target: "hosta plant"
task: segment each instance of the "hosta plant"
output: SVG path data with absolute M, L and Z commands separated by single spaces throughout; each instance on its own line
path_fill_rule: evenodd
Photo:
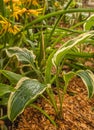
M 34 105 L 34 101 L 40 96 L 44 97 L 53 107 L 55 112 L 58 119 L 62 119 L 63 117 L 62 104 L 64 100 L 64 96 L 67 91 L 67 87 L 69 82 L 73 76 L 77 75 L 81 77 L 87 88 L 88 92 L 88 97 L 91 98 L 94 93 L 94 77 L 93 72 L 83 65 L 83 63 L 79 61 L 79 58 L 93 58 L 94 54 L 81 51 L 80 45 L 84 45 L 89 41 L 93 41 L 94 31 L 78 30 L 72 30 L 76 27 L 83 23 L 80 23 L 69 29 L 67 28 L 61 28 L 58 26 L 59 22 L 64 15 L 65 14 L 69 13 L 69 14 L 77 12 L 94 12 L 94 9 L 68 9 L 72 1 L 73 0 L 69 0 L 64 9 L 44 15 L 46 11 L 44 7 L 43 14 L 39 17 L 37 17 L 34 21 L 31 17 L 27 17 L 26 13 L 31 10 L 27 9 L 23 10 L 24 14 L 23 17 L 21 16 L 20 19 L 17 19 L 19 24 L 17 24 L 15 19 L 10 16 L 14 16 L 6 14 L 3 7 L 1 11 L 2 16 L 0 16 L 1 23 L 11 23 L 11 25 L 4 31 L 1 25 L 0 27 L 4 32 L 1 36 L 1 43 L 3 43 L 0 48 L 2 52 L 0 61 L 4 61 L 0 65 L 0 80 L 1 78 L 0 85 L 0 98 L 2 99 L 7 96 L 7 100 L 5 104 L 7 105 L 7 116 L 12 122 L 23 112 L 26 107 L 31 104 L 35 108 L 39 110 L 56 126 L 55 122 L 51 119 L 47 113 L 37 106 Z M 60 104 L 59 108 L 55 99 L 55 95 L 53 90 L 54 84 L 55 84 L 59 99 Z M 16 24 L 21 25 L 19 28 L 20 30 L 13 35 L 8 32 L 8 31 L 12 31 Z M 68 67 L 73 66 L 75 62 L 75 67 L 72 67 L 71 71 L 67 73 L 68 72 L 63 72 L 63 68 L 66 63 Z M 56 17 L 56 22 L 53 22 L 53 25 L 48 23 L 50 22 L 46 19 Z M 59 86 L 61 78 L 64 83 L 64 87 Z M 12 0 L 11 0 L 10 4 L 13 14 L 13 9 Z M 55 74 L 51 71 L 54 67 Z M 67 38 L 67 42 L 64 41 L 63 38 Z M 60 44 L 59 48 L 56 47 L 59 42 Z M 22 17 L 26 20 L 24 24 Z M 2 0 L 2 4 L 4 5 L 4 1 Z M 66 62 L 69 61 L 69 64 Z M 12 30 L 9 28 L 10 26 Z M 25 6 L 23 2 L 24 7 Z M 83 66 L 83 71 L 82 69 Z M 62 95 L 61 93 L 62 90 Z
M 93 96 L 94 92 L 94 83 L 93 85 L 94 79 L 94 74 L 89 70 L 83 70 L 71 71 L 67 73 L 63 73 L 63 75 L 61 76 L 65 83 L 64 87 L 62 89 L 63 93 L 62 95 L 60 94 L 61 88 L 59 85 L 59 76 L 61 72 L 61 68 L 62 69 L 65 62 L 69 57 L 70 54 L 71 58 L 74 57 L 76 58 L 76 56 L 80 57 L 94 57 L 94 55 L 90 53 L 91 54 L 87 54 L 76 49 L 75 48 L 77 45 L 82 44 L 88 39 L 89 39 L 94 35 L 94 31 L 89 31 L 91 32 L 84 33 L 75 38 L 70 40 L 62 45 L 58 50 L 54 51 L 49 55 L 43 70 L 41 71 L 39 67 L 36 65 L 37 61 L 37 55 L 35 56 L 32 50 L 29 50 L 25 48 L 13 47 L 6 49 L 5 50 L 5 51 L 9 58 L 15 61 L 18 61 L 18 65 L 22 70 L 24 67 L 28 68 L 26 72 L 24 71 L 20 71 L 20 74 L 15 73 L 11 71 L 5 70 L 0 70 L 0 73 L 6 77 L 10 82 L 9 85 L 1 84 L 2 89 L 2 93 L 1 96 L 5 94 L 6 93 L 11 93 L 8 100 L 8 118 L 12 121 L 14 121 L 18 115 L 22 113 L 27 106 L 31 103 L 32 104 L 34 104 L 34 100 L 36 100 L 39 95 L 43 95 L 45 90 L 49 97 L 49 101 L 50 101 L 55 111 L 58 118 L 62 118 L 62 105 L 64 98 L 65 92 L 66 94 L 68 84 L 72 77 L 76 75 L 77 75 L 82 78 L 82 79 L 86 86 L 88 91 L 88 97 L 90 98 Z M 56 82 L 56 86 L 59 98 L 60 103 L 60 107 L 59 109 L 54 98 L 54 93 L 52 87 L 52 85 L 55 80 Z M 44 112 L 40 109 L 42 113 L 44 113 L 50 120 L 54 125 L 56 123 Z M 54 76 L 52 73 L 52 69 L 53 65 L 55 68 L 56 73 Z M 63 66 L 62 64 L 63 61 Z M 7 86 L 7 90 L 6 88 Z

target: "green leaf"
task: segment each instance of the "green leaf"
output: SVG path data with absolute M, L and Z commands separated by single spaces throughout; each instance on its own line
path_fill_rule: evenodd
M 14 92 L 12 92 L 9 98 L 8 105 L 8 118 L 12 121 L 14 121 L 18 115 L 22 113 L 24 110 L 24 109 L 28 104 L 33 102 L 36 98 L 38 96 L 44 92 L 46 88 L 46 86 L 45 85 L 40 83 L 38 80 L 32 79 L 25 77 L 21 79 L 18 83 L 15 89 L 18 89 Z
M 67 87 L 69 83 L 70 80 L 76 75 L 77 75 L 81 78 L 87 89 L 88 93 L 88 97 L 91 98 L 93 96 L 94 92 L 94 74 L 89 70 L 80 70 L 76 72 L 72 72 L 72 71 L 65 74 L 63 74 L 63 76 L 65 83 L 65 87 Z
M 68 86 L 70 80 L 75 76 L 75 72 L 70 71 L 70 72 L 63 74 L 63 78 L 65 82 L 65 86 Z
M 88 97 L 91 98 L 93 96 L 94 92 L 94 74 L 89 70 L 79 70 L 77 73 L 78 77 L 79 75 L 80 77 L 83 81 L 83 82 L 87 88 L 88 92 Z
M 52 58 L 55 52 L 56 51 L 53 51 L 48 58 L 46 64 L 45 75 L 46 83 L 50 83 L 51 81 L 51 76 L 52 64 L 53 66 L 52 62 Z
M 2 15 L 2 16 L 6 17 L 6 10 L 4 0 L 0 0 L 0 12 Z
M 12 86 L 0 83 L 0 97 L 4 95 L 13 91 L 14 89 Z
M 0 70 L 0 74 L 1 73 L 11 82 L 13 83 L 11 84 L 16 84 L 23 76 L 19 74 L 17 74 L 13 72 L 6 70 Z
M 84 30 L 94 30 L 94 15 L 91 15 L 86 21 L 84 25 Z
M 29 64 L 27 63 L 32 64 L 30 63 L 34 62 L 35 58 L 35 54 L 34 56 L 33 51 L 31 51 L 25 48 L 13 47 L 6 49 L 6 52 L 9 57 L 11 57 L 16 56 L 18 60 L 19 61 L 25 64 Z
M 54 55 L 52 59 L 52 62 L 56 68 L 57 67 L 59 66 L 61 61 L 66 57 L 66 54 L 68 54 L 72 48 L 78 44 L 81 44 L 84 40 L 93 36 L 94 35 L 94 31 L 89 31 L 91 32 L 84 33 L 73 39 L 68 41 L 67 43 L 63 44 L 63 46 L 58 50 L 57 51 Z

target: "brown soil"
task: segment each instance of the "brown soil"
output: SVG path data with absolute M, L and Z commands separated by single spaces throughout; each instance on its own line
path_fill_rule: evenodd
M 38 99 L 37 101 L 37 105 L 41 107 L 44 110 L 50 115 L 52 119 L 54 119 L 57 124 L 57 127 L 51 124 L 49 120 L 42 114 L 37 110 L 31 107 L 29 107 L 26 109 L 25 110 L 20 117 L 19 122 L 18 120 L 18 125 L 15 129 L 15 122 L 13 126 L 12 125 L 12 130 L 94 130 L 94 110 L 93 112 L 94 106 L 94 98 L 90 99 L 87 98 L 87 92 L 86 88 L 83 83 L 81 79 L 77 77 L 73 78 L 75 79 L 72 79 L 69 85 L 67 94 L 65 95 L 65 99 L 62 107 L 63 109 L 63 115 L 64 119 L 60 120 L 58 120 L 55 116 L 55 114 L 53 108 L 43 99 Z M 58 106 L 59 106 L 59 104 L 57 94 L 55 96 Z M 17 124 L 17 121 L 16 122 Z

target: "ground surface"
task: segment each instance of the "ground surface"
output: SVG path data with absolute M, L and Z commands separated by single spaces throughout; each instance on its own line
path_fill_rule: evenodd
M 55 114 L 53 108 L 43 99 L 38 99 L 38 101 L 37 105 L 39 106 L 47 112 L 56 122 L 58 126 L 59 127 L 56 127 L 50 123 L 50 121 L 42 114 L 37 110 L 31 107 L 27 108 L 22 115 L 21 115 L 19 120 L 17 124 L 17 121 L 16 124 L 19 126 L 15 126 L 15 124 L 12 126 L 12 130 L 94 130 L 94 110 L 93 112 L 94 106 L 94 98 L 88 100 L 87 95 L 86 87 L 84 85 L 80 78 L 76 77 L 70 82 L 68 89 L 68 93 L 65 95 L 65 99 L 62 108 L 63 106 L 63 113 L 64 119 L 60 120 L 58 120 L 55 118 Z M 57 101 L 58 106 L 59 105 L 58 100 L 57 94 L 55 97 Z M 70 95 L 69 92 L 73 92 L 74 94 L 75 95 Z

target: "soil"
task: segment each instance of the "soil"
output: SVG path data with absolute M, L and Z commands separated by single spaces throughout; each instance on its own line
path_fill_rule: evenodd
M 20 115 L 19 120 L 18 118 L 14 124 L 13 122 L 12 128 L 9 128 L 9 130 L 94 130 L 94 98 L 90 99 L 88 99 L 87 94 L 88 96 L 86 88 L 82 81 L 79 77 L 76 77 L 71 80 L 69 85 L 68 88 L 67 94 L 65 96 L 64 102 L 62 107 L 63 109 L 63 116 L 64 118 L 60 120 L 56 118 L 54 110 L 49 103 L 42 98 L 38 99 L 36 105 L 40 106 L 41 108 L 47 112 L 56 123 L 57 125 L 57 127 L 52 124 L 42 113 L 34 108 L 30 107 L 26 108 L 24 112 Z M 59 106 L 58 98 L 57 94 L 55 94 L 55 98 L 57 102 L 58 106 Z

